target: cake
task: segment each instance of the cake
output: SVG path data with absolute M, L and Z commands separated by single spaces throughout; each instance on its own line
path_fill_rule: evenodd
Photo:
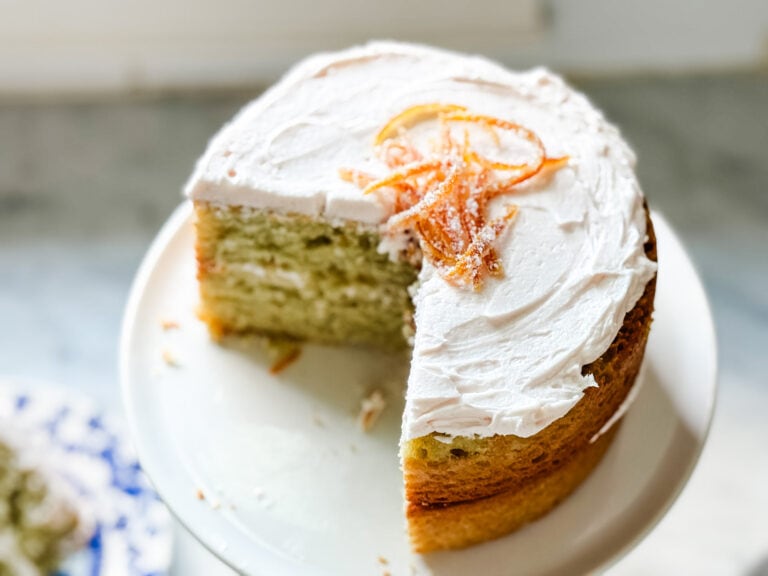
M 72 496 L 63 485 L 62 481 L 46 470 L 45 464 L 35 457 L 35 449 L 24 440 L 23 430 L 11 430 L 9 422 L 5 422 L 0 433 L 0 576 L 42 576 L 55 569 L 60 560 L 86 543 L 89 530 L 88 523 L 79 512 Z
M 215 339 L 256 334 L 274 339 L 412 349 L 400 450 L 408 528 L 415 552 L 459 548 L 504 535 L 547 513 L 585 479 L 604 455 L 630 402 L 651 323 L 656 273 L 655 238 L 645 202 L 634 173 L 635 156 L 617 131 L 587 99 L 544 68 L 514 73 L 488 60 L 410 44 L 379 42 L 335 53 L 315 55 L 296 65 L 282 80 L 250 104 L 213 138 L 185 188 L 196 212 L 196 248 L 201 301 L 200 314 Z

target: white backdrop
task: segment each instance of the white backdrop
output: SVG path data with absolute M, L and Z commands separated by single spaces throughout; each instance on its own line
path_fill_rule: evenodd
M 290 63 L 310 51 L 337 48 L 375 38 L 402 38 L 484 53 L 518 67 L 542 63 L 568 72 L 604 73 L 764 66 L 768 61 L 768 1 L 762 0 L 383 0 L 0 0 L 0 93 L 55 91 L 73 92 L 240 85 L 270 81 Z

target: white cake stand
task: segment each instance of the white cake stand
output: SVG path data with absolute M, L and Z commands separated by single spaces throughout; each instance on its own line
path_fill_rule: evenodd
M 716 345 L 711 315 L 699 278 L 674 232 L 660 214 L 653 215 L 659 246 L 659 272 L 655 318 L 648 347 L 643 387 L 605 459 L 580 489 L 548 516 L 509 536 L 461 551 L 420 556 L 410 553 L 404 528 L 401 475 L 397 456 L 406 358 L 363 351 L 307 346 L 299 361 L 278 376 L 269 375 L 267 358 L 214 344 L 195 315 L 197 300 L 191 207 L 184 203 L 168 220 L 140 266 L 127 307 L 121 345 L 121 375 L 124 399 L 142 465 L 173 512 L 200 541 L 234 569 L 250 575 L 436 575 L 579 574 L 606 567 L 635 545 L 660 519 L 684 487 L 702 448 L 712 415 L 716 385 Z M 373 388 L 384 388 L 389 404 L 376 428 L 366 435 L 355 421 L 361 398 Z

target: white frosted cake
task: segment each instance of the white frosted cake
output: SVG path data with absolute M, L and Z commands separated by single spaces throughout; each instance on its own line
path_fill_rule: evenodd
M 374 43 L 336 53 L 315 55 L 298 64 L 281 81 L 243 110 L 213 138 L 185 190 L 196 206 L 202 313 L 214 336 L 250 334 L 339 344 L 356 343 L 388 347 L 413 346 L 401 443 L 409 526 L 416 551 L 458 547 L 504 534 L 548 511 L 587 476 L 607 447 L 616 429 L 606 425 L 624 408 L 641 363 L 653 307 L 655 240 L 634 169 L 635 157 L 618 132 L 587 99 L 543 68 L 517 74 L 485 59 L 406 44 Z

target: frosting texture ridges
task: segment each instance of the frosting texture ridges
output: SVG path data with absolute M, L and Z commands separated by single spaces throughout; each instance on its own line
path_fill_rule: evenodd
M 363 195 L 357 186 L 339 179 L 339 167 L 352 167 L 382 176 L 388 171 L 374 156 L 372 137 L 388 119 L 409 106 L 429 102 L 451 103 L 527 126 L 541 138 L 550 157 L 569 156 L 568 166 L 529 181 L 513 194 L 497 198 L 490 209 L 500 211 L 510 201 L 520 206 L 519 214 L 497 244 L 505 277 L 488 279 L 480 292 L 449 286 L 426 261 L 414 299 L 416 331 L 404 420 L 404 441 L 434 432 L 450 436 L 533 435 L 568 412 L 595 382 L 580 369 L 604 353 L 655 271 L 655 264 L 646 258 L 643 247 L 646 236 L 643 198 L 634 174 L 634 156 L 620 135 L 586 99 L 543 68 L 516 74 L 486 60 L 407 44 L 375 43 L 337 53 L 317 55 L 297 65 L 282 81 L 250 105 L 215 137 L 186 187 L 187 194 L 194 199 L 375 224 L 384 222 L 392 212 L 385 195 Z

